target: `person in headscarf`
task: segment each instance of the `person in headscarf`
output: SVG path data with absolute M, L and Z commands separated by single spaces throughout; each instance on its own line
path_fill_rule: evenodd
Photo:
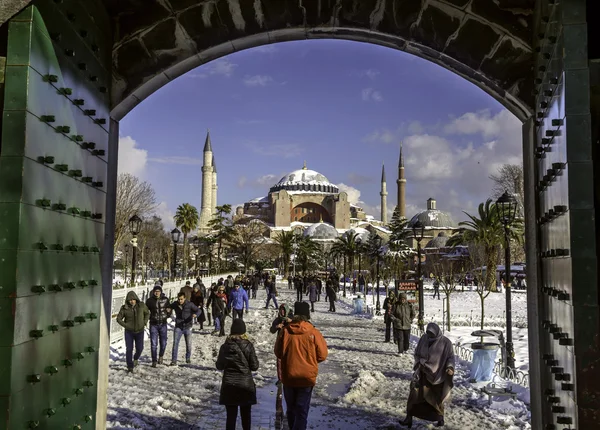
M 453 348 L 451 341 L 443 335 L 439 326 L 434 323 L 428 323 L 425 334 L 420 339 L 415 350 L 415 359 L 413 379 L 410 385 L 410 391 L 407 406 L 407 417 L 399 423 L 411 429 L 413 417 L 437 422 L 436 427 L 444 426 L 444 402 L 448 397 L 453 386 L 453 378 L 455 366 Z

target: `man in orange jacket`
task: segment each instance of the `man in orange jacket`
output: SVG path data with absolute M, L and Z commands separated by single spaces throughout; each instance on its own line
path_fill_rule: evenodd
M 275 354 L 281 361 L 281 377 L 287 409 L 288 426 L 290 430 L 306 430 L 308 415 L 312 393 L 318 374 L 318 364 L 326 359 L 328 354 L 327 344 L 321 332 L 310 323 L 310 308 L 307 302 L 296 302 L 294 308 L 294 316 L 291 322 L 280 330 L 274 349 Z

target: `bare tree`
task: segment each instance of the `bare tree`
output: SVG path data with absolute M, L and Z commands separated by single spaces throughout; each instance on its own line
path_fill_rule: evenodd
M 504 164 L 498 168 L 497 173 L 489 176 L 489 177 L 494 183 L 492 190 L 492 196 L 494 200 L 498 198 L 506 191 L 515 195 L 517 200 L 520 214 L 523 215 L 524 199 L 524 182 L 523 169 L 522 165 L 508 164 Z
M 436 279 L 445 295 L 446 305 L 446 323 L 448 331 L 451 331 L 450 297 L 455 290 L 459 279 L 464 274 L 465 264 L 464 259 L 452 259 L 440 254 L 432 254 L 427 256 L 428 264 L 435 279 Z
M 471 272 L 474 278 L 474 282 L 476 286 L 476 291 L 480 297 L 481 311 L 480 329 L 483 330 L 485 322 L 485 299 L 488 297 L 492 290 L 486 286 L 484 270 L 486 260 L 486 254 L 483 246 L 473 243 L 468 244 L 469 252 L 469 266 L 471 266 Z
M 137 177 L 128 173 L 123 173 L 118 176 L 117 185 L 116 211 L 115 224 L 115 249 L 118 249 L 128 233 L 128 221 L 135 213 L 142 218 L 150 216 L 157 207 L 155 192 L 150 183 L 141 180 Z
M 248 270 L 257 259 L 260 251 L 264 246 L 266 242 L 266 237 L 264 236 L 265 226 L 261 222 L 255 221 L 244 225 L 242 224 L 236 225 L 232 228 L 233 232 L 228 240 L 228 244 L 234 254 L 238 255 L 246 271 Z

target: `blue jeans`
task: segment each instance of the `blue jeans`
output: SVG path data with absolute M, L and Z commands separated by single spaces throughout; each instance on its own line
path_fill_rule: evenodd
M 175 328 L 174 331 L 173 345 L 172 354 L 172 361 L 176 362 L 177 360 L 179 344 L 182 334 L 185 338 L 186 348 L 186 360 L 190 360 L 191 356 L 192 348 L 192 332 L 191 328 L 187 329 Z
M 221 323 L 221 318 L 218 316 L 214 316 L 214 331 L 220 331 Z
M 288 387 L 284 385 L 283 390 L 287 408 L 287 414 L 289 430 L 306 430 L 312 392 L 314 387 Z
M 127 368 L 131 370 L 134 366 L 133 360 L 138 360 L 143 350 L 144 344 L 144 329 L 140 332 L 135 333 L 129 330 L 125 330 L 126 357 Z M 135 355 L 133 355 L 134 342 L 135 344 Z
M 277 300 L 275 294 L 269 294 L 267 298 L 266 307 L 268 308 L 270 301 L 272 298 L 275 307 L 277 310 L 278 306 Z
M 167 341 L 167 324 L 162 324 L 150 325 L 150 334 L 151 354 L 153 362 L 157 362 L 157 348 L 160 340 L 160 349 L 158 355 L 159 357 L 163 357 L 166 349 Z

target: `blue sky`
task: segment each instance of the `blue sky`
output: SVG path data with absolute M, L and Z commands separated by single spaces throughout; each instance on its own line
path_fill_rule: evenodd
M 173 211 L 181 203 L 188 202 L 200 208 L 202 151 L 207 128 L 210 132 L 218 171 L 218 203 L 237 205 L 253 198 L 266 195 L 269 187 L 285 173 L 302 167 L 303 161 L 349 193 L 350 199 L 363 206 L 368 213 L 379 217 L 381 164 L 385 161 L 388 184 L 388 206 L 391 212 L 396 203 L 396 170 L 400 140 L 404 144 L 407 184 L 407 217 L 424 208 L 427 198 L 436 197 L 439 209 L 450 211 L 457 221 L 464 218 L 462 210 L 473 211 L 478 203 L 489 197 L 491 186 L 488 176 L 504 163 L 521 163 L 521 123 L 484 91 L 451 72 L 420 58 L 391 49 L 363 43 L 332 40 L 315 40 L 269 45 L 236 53 L 196 68 L 162 88 L 140 104 L 121 121 L 119 171 L 134 173 L 152 184 L 161 203 L 158 211 L 169 228 Z

